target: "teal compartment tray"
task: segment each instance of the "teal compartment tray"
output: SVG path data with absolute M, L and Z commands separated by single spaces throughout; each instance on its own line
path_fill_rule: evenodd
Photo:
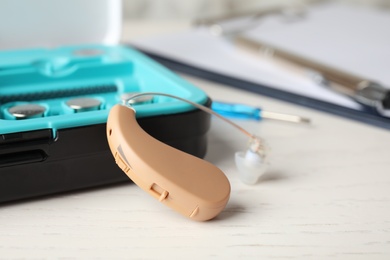
M 93 124 L 104 123 L 112 106 L 121 102 L 121 95 L 125 93 L 152 92 L 161 92 L 179 96 L 203 105 L 207 100 L 207 95 L 202 91 L 137 51 L 126 46 L 88 45 L 74 46 L 53 49 L 40 49 L 9 51 L 0 52 L 0 130 L 2 134 L 48 128 L 52 129 L 55 136 L 57 129 L 70 128 Z M 156 96 L 149 104 L 136 105 L 137 117 L 158 116 L 185 112 L 195 109 L 191 105 L 166 97 Z M 10 108 L 24 104 L 36 104 L 46 108 L 42 117 L 19 120 L 10 112 Z M 75 113 L 75 110 L 67 106 L 66 102 L 77 97 L 85 97 L 97 99 L 101 104 L 97 110 L 80 113 Z

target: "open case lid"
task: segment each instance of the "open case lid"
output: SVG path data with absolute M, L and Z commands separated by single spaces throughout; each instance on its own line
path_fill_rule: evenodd
M 0 50 L 11 49 L 49 47 L 56 47 L 65 45 L 86 44 L 94 43 L 113 44 L 118 43 L 121 35 L 122 13 L 122 9 L 121 0 L 73 0 L 69 1 L 57 0 L 2 0 L 0 3 Z

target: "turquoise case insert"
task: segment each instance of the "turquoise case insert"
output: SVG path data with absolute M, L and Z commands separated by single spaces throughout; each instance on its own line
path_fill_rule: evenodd
M 121 102 L 121 95 L 125 93 L 160 92 L 178 96 L 199 104 L 205 104 L 208 98 L 205 92 L 186 81 L 141 53 L 127 46 L 93 45 L 81 45 L 77 46 L 70 46 L 53 49 L 37 49 L 4 51 L 0 52 L 0 124 L 1 134 L 13 133 L 43 129 L 53 129 L 53 136 L 56 136 L 56 130 L 95 124 L 105 123 L 111 107 Z M 152 102 L 148 103 L 135 105 L 138 117 L 156 116 L 186 112 L 195 109 L 192 105 L 166 97 L 155 96 Z M 9 112 L 9 108 L 23 104 L 36 104 L 47 108 L 42 117 L 23 119 L 17 119 Z M 73 109 L 66 105 L 67 100 L 81 97 L 88 97 L 102 101 L 99 110 L 75 113 Z

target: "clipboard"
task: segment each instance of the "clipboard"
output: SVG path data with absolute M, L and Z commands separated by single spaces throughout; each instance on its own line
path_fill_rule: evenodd
M 210 35 L 205 28 L 197 28 L 192 30 L 168 35 L 163 35 L 135 41 L 131 44 L 162 64 L 175 71 L 217 82 L 227 86 L 237 88 L 337 115 L 386 129 L 390 129 L 390 118 L 386 118 L 380 115 L 373 109 L 360 104 L 349 98 L 317 85 L 309 80 L 300 78 L 270 64 L 260 61 L 255 57 L 249 57 L 237 51 L 228 39 L 223 39 Z M 390 86 L 390 76 L 386 70 L 390 65 L 390 45 L 390 34 L 386 33 L 386 28 L 390 27 L 390 12 L 372 8 L 332 3 L 311 6 L 308 10 L 307 14 L 303 19 L 284 24 L 278 16 L 272 16 L 259 22 L 259 26 L 249 29 L 243 33 L 247 36 L 271 43 L 275 46 L 333 65 L 339 66 L 343 69 L 347 68 L 350 72 L 376 80 L 385 85 Z M 307 42 L 312 38 L 312 42 L 305 46 L 302 42 Z M 317 31 L 322 32 L 320 36 L 312 34 Z M 348 35 L 342 38 L 343 33 Z

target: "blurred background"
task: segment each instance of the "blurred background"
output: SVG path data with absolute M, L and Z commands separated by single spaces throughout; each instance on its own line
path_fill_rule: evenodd
M 210 0 L 149 0 L 123 0 L 124 16 L 125 19 L 142 19 L 177 20 L 191 20 L 207 16 L 226 14 L 250 10 L 254 8 L 258 9 L 297 4 L 306 4 L 322 1 L 310 0 Z M 342 2 L 351 3 L 359 5 L 369 5 L 381 8 L 390 8 L 390 0 L 335 0 L 338 2 Z

